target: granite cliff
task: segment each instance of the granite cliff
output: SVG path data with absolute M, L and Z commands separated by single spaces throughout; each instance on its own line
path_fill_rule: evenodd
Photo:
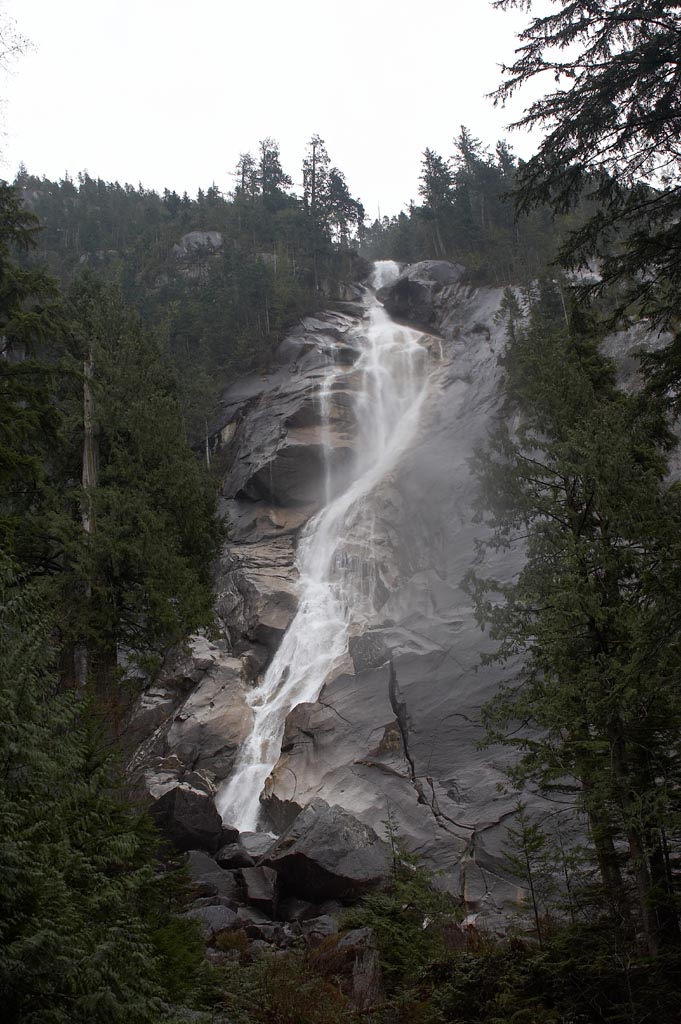
M 516 799 L 503 791 L 505 751 L 480 747 L 479 709 L 499 684 L 501 668 L 479 666 L 486 639 L 477 626 L 460 582 L 472 563 L 483 527 L 475 522 L 472 509 L 475 490 L 467 459 L 502 411 L 500 388 L 504 330 L 497 317 L 502 290 L 466 286 L 461 267 L 433 261 L 400 268 L 381 267 L 373 290 L 359 284 L 337 310 L 306 319 L 286 337 L 268 374 L 243 377 L 226 393 L 212 437 L 213 454 L 225 468 L 222 508 L 230 532 L 216 574 L 217 611 L 222 629 L 221 640 L 195 639 L 189 654 L 179 652 L 142 699 L 132 723 L 142 740 L 132 765 L 154 799 L 180 785 L 217 800 L 225 820 L 243 829 L 287 833 L 302 810 L 320 800 L 375 830 L 389 817 L 412 850 L 439 872 L 446 887 L 462 896 L 467 910 L 494 917 L 513 891 L 503 859 L 504 833 Z M 346 616 L 340 646 L 317 665 L 317 680 L 294 692 L 284 710 L 272 760 L 254 774 L 243 753 L 253 741 L 266 686 L 281 697 L 297 667 L 281 663 L 292 621 L 307 644 L 324 616 L 299 622 L 309 566 L 301 568 L 301 551 L 329 506 L 355 485 L 365 446 L 358 393 L 376 403 L 378 391 L 366 391 L 366 348 L 378 304 L 392 345 L 419 345 L 416 413 L 408 402 L 392 424 L 393 435 L 408 414 L 415 418 L 396 459 L 366 486 L 335 521 L 344 542 L 329 555 L 337 581 L 354 572 L 354 606 Z M 487 557 L 489 574 L 509 579 L 520 565 L 522 551 Z M 641 343 L 640 329 L 610 340 L 609 347 L 628 374 L 627 353 Z M 248 797 L 258 819 L 237 820 L 242 807 L 234 792 Z M 340 634 L 332 629 L 320 646 L 334 644 Z

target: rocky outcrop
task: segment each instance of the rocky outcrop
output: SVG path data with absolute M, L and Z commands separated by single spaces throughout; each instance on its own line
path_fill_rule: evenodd
M 157 681 L 143 692 L 132 713 L 128 731 L 135 737 L 146 730 L 147 737 L 137 750 L 129 768 L 142 792 L 156 799 L 179 783 L 185 783 L 213 797 L 216 782 L 230 772 L 238 747 L 250 730 L 252 712 L 246 702 L 246 695 L 253 670 L 248 659 L 257 657 L 257 652 L 246 648 L 241 658 L 227 655 L 225 642 L 213 643 L 202 637 L 195 637 L 188 649 L 174 652 Z
M 495 318 L 502 296 L 501 289 L 471 289 L 462 282 L 462 269 L 438 261 L 408 267 L 396 283 L 379 294 L 396 318 L 429 327 L 434 379 L 428 409 L 418 440 L 381 492 L 380 511 L 373 528 L 383 555 L 376 619 L 350 639 L 351 665 L 325 685 L 316 702 L 297 706 L 288 717 L 281 757 L 266 786 L 265 803 L 273 826 L 285 829 L 298 812 L 317 796 L 343 807 L 377 829 L 390 817 L 403 837 L 431 865 L 444 872 L 443 883 L 466 898 L 470 909 L 483 909 L 491 916 L 510 894 L 503 865 L 503 837 L 514 802 L 497 789 L 504 779 L 505 752 L 480 748 L 479 709 L 500 683 L 499 669 L 479 666 L 485 644 L 460 583 L 470 566 L 481 527 L 473 522 L 472 503 L 475 490 L 467 459 L 499 413 L 503 329 Z M 489 572 L 508 579 L 522 562 L 522 551 L 489 559 Z
M 256 676 L 280 641 L 297 607 L 295 549 L 298 533 L 326 498 L 329 465 L 337 486 L 342 486 L 344 468 L 355 456 L 352 441 L 354 423 L 349 393 L 352 386 L 352 367 L 359 353 L 355 333 L 361 317 L 351 304 L 350 310 L 305 318 L 280 344 L 276 363 L 266 375 L 252 374 L 240 379 L 224 396 L 221 412 L 211 431 L 213 454 L 228 466 L 223 485 L 222 513 L 227 523 L 230 541 L 220 561 L 216 579 L 217 610 L 234 652 L 255 663 Z M 328 389 L 321 388 L 331 367 L 333 379 Z
M 352 898 L 381 878 L 386 854 L 378 837 L 387 819 L 425 863 L 441 872 L 440 883 L 461 896 L 468 910 L 492 921 L 515 894 L 504 865 L 504 839 L 515 798 L 503 790 L 507 752 L 481 746 L 480 708 L 512 670 L 479 663 L 488 641 L 478 628 L 461 582 L 485 533 L 472 514 L 475 487 L 469 457 L 502 412 L 500 394 L 504 332 L 496 317 L 503 291 L 467 287 L 460 268 L 434 260 L 406 268 L 397 281 L 379 294 L 395 318 L 427 328 L 432 382 L 418 436 L 405 457 L 379 487 L 370 531 L 377 558 L 373 610 L 355 622 L 347 656 L 333 668 L 316 700 L 298 705 L 289 714 L 278 762 L 266 785 L 264 804 L 272 829 L 282 834 L 276 844 L 265 834 L 239 837 L 239 848 L 223 851 L 224 868 L 238 872 L 265 865 L 277 873 L 279 912 L 291 924 L 318 916 L 320 900 Z M 216 574 L 217 609 L 224 641 L 197 640 L 142 697 L 130 727 L 146 737 L 133 764 L 142 784 L 156 798 L 180 782 L 209 796 L 230 771 L 240 742 L 250 727 L 249 691 L 261 677 L 297 607 L 295 553 L 301 530 L 333 489 L 343 487 L 344 469 L 354 459 L 352 401 L 364 310 L 351 302 L 341 311 L 306 319 L 283 341 L 269 373 L 247 375 L 228 390 L 211 431 L 211 454 L 224 471 L 222 511 L 230 534 Z M 486 554 L 480 571 L 505 581 L 522 566 L 523 550 Z M 631 373 L 631 351 L 640 344 L 645 327 L 608 339 L 609 353 L 619 358 L 623 384 Z
M 480 527 L 472 522 L 473 485 L 467 459 L 498 413 L 503 328 L 494 319 L 503 293 L 493 289 L 471 290 L 463 284 L 461 268 L 434 261 L 407 268 L 395 285 L 380 295 L 398 318 L 428 326 L 433 381 L 420 434 L 407 456 L 381 487 L 371 535 L 378 553 L 375 615 L 351 637 L 349 656 L 337 668 L 314 703 L 299 705 L 289 716 L 279 761 L 266 786 L 265 805 L 276 830 L 289 829 L 298 812 L 320 796 L 379 832 L 390 817 L 409 846 L 443 874 L 444 885 L 467 896 L 470 910 L 494 906 L 502 899 L 501 843 L 512 800 L 497 790 L 505 766 L 500 751 L 480 751 L 479 707 L 498 685 L 498 671 L 478 668 L 483 641 L 460 583 L 471 562 Z M 271 371 L 244 377 L 227 392 L 211 433 L 212 454 L 225 468 L 222 509 L 230 535 L 216 574 L 217 607 L 227 640 L 226 650 L 210 650 L 213 662 L 195 684 L 195 697 L 160 694 L 153 714 L 162 720 L 144 750 L 147 786 L 158 790 L 194 771 L 213 784 L 227 775 L 239 738 L 248 727 L 247 691 L 262 673 L 297 607 L 295 552 L 300 531 L 325 498 L 327 486 L 343 487 L 343 466 L 352 459 L 354 365 L 361 341 L 361 308 L 350 305 L 343 311 L 307 319 L 283 341 Z M 344 891 L 342 885 L 324 890 L 326 861 L 294 881 L 293 866 L 305 861 L 282 853 L 283 898 L 294 892 L 309 900 L 308 883 L 318 894 Z M 520 554 L 489 567 L 503 577 L 514 573 Z M 322 473 L 323 453 L 329 454 L 330 475 Z M 202 725 L 191 725 L 195 705 Z M 331 367 L 330 386 L 321 387 Z M 210 719 L 222 722 L 214 731 Z
M 388 312 L 397 320 L 422 327 L 427 330 L 435 328 L 439 330 L 452 288 L 461 282 L 465 274 L 464 267 L 444 261 L 425 261 L 407 267 L 394 285 L 380 290 L 378 294 Z
M 188 233 L 183 236 L 178 243 L 173 246 L 173 253 L 177 259 L 181 259 L 198 250 L 205 250 L 209 252 L 215 252 L 222 249 L 224 240 L 222 234 L 215 230 L 196 230 Z

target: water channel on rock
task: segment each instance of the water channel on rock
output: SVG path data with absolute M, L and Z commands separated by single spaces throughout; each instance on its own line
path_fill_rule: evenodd
M 326 503 L 304 528 L 297 550 L 299 607 L 262 681 L 248 696 L 255 717 L 252 731 L 239 752 L 233 772 L 218 794 L 218 808 L 224 817 L 243 831 L 256 829 L 260 816 L 260 796 L 268 776 L 279 758 L 286 717 L 297 704 L 316 700 L 331 671 L 346 652 L 353 623 L 370 622 L 374 612 L 380 553 L 375 542 L 375 497 L 381 483 L 392 473 L 415 438 L 429 387 L 430 369 L 428 353 L 418 331 L 394 323 L 376 297 L 376 291 L 398 277 L 398 264 L 387 261 L 375 264 L 371 288 L 364 292 L 365 315 L 355 337 L 361 354 L 352 368 L 331 366 L 320 390 L 320 435 L 324 450 L 334 378 L 340 373 L 351 374 L 353 411 L 356 424 L 354 461 L 344 477 L 340 492 L 334 490 L 333 469 L 326 458 Z

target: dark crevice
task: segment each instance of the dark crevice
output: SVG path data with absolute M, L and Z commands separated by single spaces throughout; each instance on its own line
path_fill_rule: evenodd
M 392 657 L 389 661 L 389 700 L 397 722 L 400 733 L 404 755 L 409 766 L 409 772 L 412 783 L 417 785 L 417 779 L 414 761 L 409 749 L 408 734 L 408 716 L 406 702 L 400 699 L 399 687 Z M 419 796 L 423 796 L 422 791 Z
M 417 793 L 418 802 L 425 805 L 429 808 L 439 827 L 448 832 L 461 838 L 450 826 L 474 832 L 476 826 L 459 822 L 443 813 L 440 808 L 437 799 L 432 778 L 426 777 L 426 782 L 430 788 L 430 797 L 426 796 L 422 780 L 417 776 L 415 762 L 409 747 L 409 722 L 406 702 L 402 699 L 393 660 L 389 660 L 389 699 L 400 733 L 404 755 L 409 767 L 409 777 Z

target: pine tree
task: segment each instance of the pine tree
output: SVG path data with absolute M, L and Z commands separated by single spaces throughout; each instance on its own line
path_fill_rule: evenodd
M 451 219 L 454 200 L 454 177 L 447 161 L 432 150 L 427 148 L 423 153 L 422 172 L 420 177 L 419 192 L 433 225 L 433 235 L 435 254 L 440 257 L 446 257 L 449 248 L 445 241 L 448 237 L 448 223 Z

